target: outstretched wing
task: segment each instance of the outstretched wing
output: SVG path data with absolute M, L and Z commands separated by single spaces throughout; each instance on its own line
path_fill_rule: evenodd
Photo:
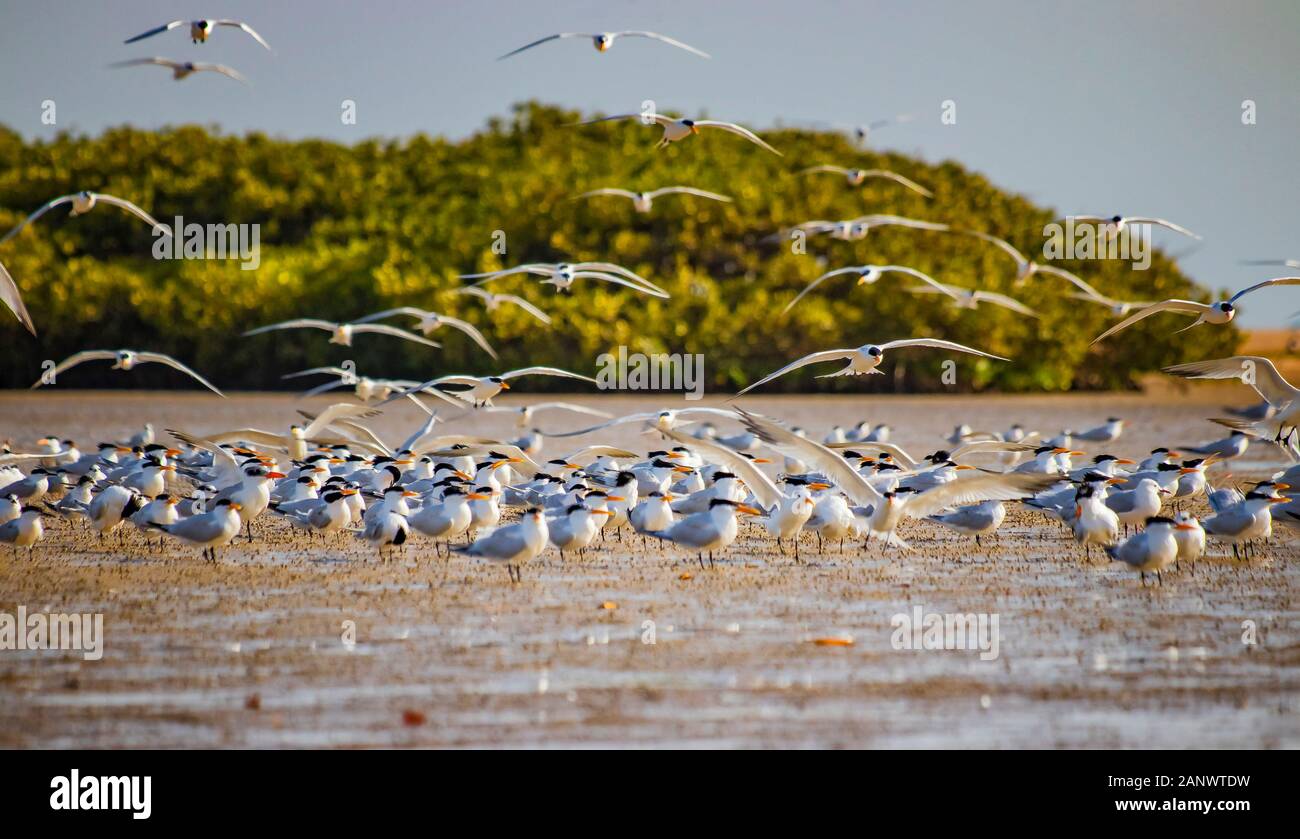
M 791 363 L 738 392 L 733 399 L 738 397 L 789 372 L 811 364 L 835 360 L 844 360 L 850 358 L 856 350 L 853 349 L 837 349 L 813 353 Z

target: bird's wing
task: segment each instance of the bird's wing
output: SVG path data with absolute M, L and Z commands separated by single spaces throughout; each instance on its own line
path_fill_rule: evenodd
M 566 461 L 573 463 L 589 462 L 601 457 L 620 458 L 624 459 L 637 457 L 636 453 L 616 447 L 604 445 L 592 445 L 579 450 L 565 457 Z
M 287 444 L 285 436 L 254 428 L 242 428 L 208 435 L 206 439 L 214 444 L 236 442 L 248 442 L 280 450 L 286 450 Z
M 365 324 L 399 315 L 405 315 L 422 318 L 429 314 L 427 311 L 411 306 L 402 306 L 374 313 L 353 321 L 354 324 Z
M 621 31 L 623 32 L 611 33 L 616 37 L 644 37 L 657 40 L 687 51 L 704 58 L 710 58 L 710 55 L 698 49 L 677 40 L 661 34 L 649 31 Z
M 560 409 L 583 414 L 605 418 L 611 418 L 614 416 L 607 412 L 581 405 L 564 402 L 544 402 L 530 406 L 534 412 L 552 409 Z M 507 408 L 503 410 L 513 411 L 513 408 Z
M 217 25 L 237 27 L 248 34 L 267 50 L 271 51 L 269 44 L 249 25 L 240 21 L 227 19 L 214 20 L 213 23 Z
M 1136 312 L 1104 332 L 1090 343 L 1095 344 L 1151 315 L 1167 311 L 1176 312 L 1186 314 L 1200 315 L 1210 310 L 1208 305 L 1191 301 L 1172 299 L 1155 303 Z
M 248 79 L 232 68 L 226 65 L 210 63 L 199 63 L 197 62 L 192 65 L 195 70 L 200 71 L 210 71 L 219 73 L 240 82 L 248 83 Z
M 1037 446 L 1021 443 L 1014 443 L 991 439 L 965 442 L 949 452 L 949 459 L 955 460 L 966 455 L 993 452 L 1018 452 L 1033 451 Z
M 669 429 L 662 432 L 667 436 L 695 450 L 708 455 L 716 462 L 724 466 L 741 479 L 754 495 L 764 509 L 769 510 L 780 503 L 782 494 L 774 482 L 751 461 L 730 448 L 708 440 L 702 440 L 680 432 Z
M 985 233 L 974 231 L 962 231 L 970 235 L 993 244 L 1012 257 L 1016 262 L 1018 266 L 1023 265 L 1028 262 L 1027 258 L 1013 246 L 1008 242 L 998 237 Z
M 141 208 L 129 201 L 114 196 L 96 193 L 95 198 L 97 202 L 117 206 L 130 212 L 150 224 L 155 231 L 160 231 L 165 235 L 171 235 L 171 230 L 159 222 Z
M 147 65 L 157 65 L 175 69 L 181 66 L 180 62 L 165 58 L 155 56 L 121 61 L 111 64 L 112 67 L 123 67 Z
M 438 316 L 442 322 L 462 332 L 468 336 L 494 360 L 498 358 L 497 354 L 479 330 L 471 324 L 463 320 L 445 315 Z
M 642 284 L 634 282 L 625 278 L 597 271 L 580 271 L 573 274 L 574 279 L 590 278 L 621 285 L 649 295 L 665 299 L 671 297 L 667 292 L 659 291 Z
M 797 173 L 801 175 L 815 173 L 833 173 L 843 175 L 847 175 L 849 171 L 847 168 L 829 164 L 820 165 L 806 168 Z
M 982 290 L 974 292 L 974 300 L 988 302 L 1032 318 L 1041 318 L 1039 314 L 1022 303 L 1006 295 Z
M 331 404 L 303 429 L 304 438 L 310 439 L 324 431 L 330 425 L 339 419 L 348 418 L 371 418 L 380 414 L 380 410 L 355 403 L 344 403 Z
M 309 375 L 326 374 L 341 377 L 347 375 L 347 371 L 340 367 L 332 366 L 327 367 L 317 367 L 282 375 L 281 379 L 286 379 L 300 377 Z
M 301 394 L 300 398 L 307 398 L 325 393 L 338 388 L 345 386 L 345 382 L 341 377 L 340 379 L 323 383 L 308 390 Z
M 1001 361 L 1010 361 L 1010 359 L 991 354 L 957 343 L 939 339 L 929 338 L 913 338 L 887 342 L 879 345 L 881 351 L 911 347 L 925 347 L 945 349 L 962 352 Z
M 921 518 L 934 514 L 949 506 L 960 506 L 988 500 L 1015 500 L 1031 496 L 1060 482 L 1060 476 L 1028 473 L 992 473 L 975 471 L 966 473 L 971 477 L 962 477 L 934 487 L 909 499 L 905 507 L 906 516 Z
M 399 447 L 397 451 L 409 451 L 413 452 L 422 439 L 433 430 L 434 425 L 439 421 L 436 414 L 430 414 L 418 429 L 416 429 L 411 435 L 407 437 Z
M 916 469 L 918 462 L 902 447 L 892 443 L 872 441 L 845 441 L 847 442 L 830 444 L 825 447 L 835 450 L 853 449 L 862 452 L 878 452 L 890 454 L 895 461 L 906 470 L 911 471 Z
M 534 47 L 553 40 L 578 37 L 592 37 L 591 35 L 582 33 L 556 33 L 542 38 L 518 48 L 498 57 L 497 60 L 501 60 L 512 56 Z
M 585 435 L 589 433 L 616 425 L 640 421 L 644 422 L 652 420 L 659 415 L 654 412 L 642 412 L 618 417 L 607 422 L 577 430 L 559 433 L 543 432 L 544 436 L 560 438 Z
M 582 380 L 594 384 L 599 384 L 594 378 L 556 368 L 543 366 L 534 366 L 532 367 L 522 368 L 501 374 L 501 378 L 507 380 L 527 375 L 544 375 Z
M 871 226 L 900 226 L 923 230 L 940 231 L 948 231 L 952 228 L 948 224 L 931 222 L 892 215 L 871 214 L 851 220 L 856 223 L 865 223 Z
M 1160 226 L 1198 240 L 1202 239 L 1201 236 L 1179 225 L 1163 219 L 1152 217 L 1129 217 L 1125 219 L 1126 224 L 1151 224 Z
M 653 198 L 668 194 L 685 194 L 725 202 L 731 202 L 732 198 L 715 193 L 691 187 L 681 186 L 672 186 L 653 190 L 648 194 Z
M 862 174 L 866 177 L 873 178 L 881 178 L 891 180 L 904 186 L 928 198 L 933 197 L 932 192 L 913 181 L 897 173 L 888 170 L 876 169 L 863 170 Z
M 117 358 L 117 352 L 108 350 L 91 350 L 76 353 L 60 362 L 48 375 L 55 377 L 59 374 L 71 368 L 87 361 L 98 360 L 113 360 Z M 42 385 L 46 376 L 44 376 L 30 387 L 34 389 Z
M 1234 304 L 1242 297 L 1258 289 L 1276 286 L 1291 285 L 1300 285 L 1300 277 L 1283 277 L 1267 280 L 1256 284 L 1236 293 L 1227 301 Z
M 303 318 L 285 321 L 253 329 L 242 333 L 245 337 L 281 329 L 315 328 L 333 332 L 337 325 L 324 320 Z
M 25 227 L 39 218 L 51 209 L 58 205 L 72 201 L 74 196 L 70 195 L 64 195 L 51 200 L 39 208 L 3 236 L 0 240 L 0 244 L 6 242 L 18 233 Z
M 650 113 L 632 113 L 630 114 L 620 114 L 588 120 L 573 124 L 576 126 L 581 126 L 613 121 L 618 121 L 632 119 L 639 120 L 648 119 L 662 126 L 666 126 L 676 122 L 673 118 L 658 114 Z
M 852 349 L 836 349 L 812 353 L 787 365 L 773 373 L 739 391 L 733 399 L 738 397 L 793 370 L 812 364 L 835 360 L 844 360 L 850 358 L 856 350 Z
M 366 323 L 368 324 L 354 324 L 351 329 L 355 333 L 369 333 L 382 334 L 400 338 L 417 343 L 436 348 L 441 348 L 441 344 L 411 332 L 386 324 Z
M 696 120 L 694 123 L 696 127 L 714 127 L 743 137 L 753 143 L 779 156 L 784 156 L 780 152 L 764 141 L 750 130 L 736 124 L 711 120 Z
M 1086 298 L 1112 305 L 1113 301 L 1108 300 L 1089 284 L 1071 272 L 1049 265 L 1037 264 L 1035 269 L 1036 273 L 1045 273 L 1064 278 L 1077 287 Z
M 509 294 L 502 294 L 497 297 L 504 301 L 509 302 L 519 307 L 546 325 L 551 325 L 551 317 L 523 298 Z
M 554 274 L 554 266 L 541 263 L 528 264 L 515 266 L 511 268 L 494 271 L 464 274 L 457 275 L 461 279 L 474 279 L 485 278 L 489 280 L 521 273 L 532 273 L 546 275 Z M 483 284 L 478 283 L 466 288 L 470 288 Z
M 845 460 L 833 451 L 818 443 L 801 437 L 768 418 L 738 409 L 744 427 L 773 447 L 787 453 L 812 466 L 826 476 L 853 501 L 860 505 L 877 505 L 883 501 L 883 496 Z
M 224 486 L 238 482 L 241 478 L 241 471 L 238 463 L 230 452 L 220 446 L 213 440 L 197 436 L 178 429 L 165 429 L 176 439 L 193 447 L 205 450 L 212 454 L 214 467 L 217 473 L 217 485 Z
M 1164 372 L 1186 378 L 1205 379 L 1224 379 L 1241 378 L 1252 386 L 1270 405 L 1277 406 L 1283 405 L 1300 397 L 1300 391 L 1291 385 L 1280 373 L 1270 359 L 1258 356 L 1236 356 L 1227 358 L 1188 363 L 1164 368 Z
M 130 44 L 171 30 L 180 26 L 185 25 L 190 22 L 183 20 L 175 20 L 130 38 L 124 41 L 125 44 Z
M 601 188 L 576 195 L 572 200 L 576 200 L 594 196 L 619 196 L 634 200 L 638 197 L 636 193 L 625 189 L 617 188 Z
M 21 293 L 15 282 L 5 267 L 0 263 L 0 298 L 11 310 L 24 326 L 33 335 L 37 334 L 32 320 L 21 297 Z
M 786 314 L 806 295 L 827 279 L 835 276 L 852 273 L 860 273 L 860 266 L 850 266 L 844 268 L 838 269 L 825 273 L 812 281 L 791 301 L 783 311 L 782 314 Z
M 219 396 L 224 398 L 224 394 L 206 379 L 190 368 L 177 360 L 164 354 L 149 352 L 136 352 L 137 358 L 142 362 L 160 363 L 182 372 L 191 377 Z
M 921 280 L 925 282 L 936 290 L 960 302 L 961 298 L 952 288 L 939 282 L 923 272 L 909 267 L 896 265 L 887 265 L 879 267 L 882 272 L 894 272 L 903 273 Z

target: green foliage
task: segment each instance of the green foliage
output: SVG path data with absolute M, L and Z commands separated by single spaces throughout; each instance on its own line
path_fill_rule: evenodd
M 810 238 L 807 255 L 792 255 L 789 242 L 763 242 L 782 227 L 813 219 L 843 219 L 878 211 L 1002 235 L 1031 257 L 1041 251 L 1043 226 L 1057 214 L 1004 192 L 952 161 L 930 164 L 901 155 L 859 151 L 837 134 L 790 130 L 761 132 L 786 155 L 782 159 L 729 134 L 710 132 L 657 152 L 658 131 L 632 122 L 573 128 L 577 112 L 527 103 L 461 143 L 419 136 L 404 141 L 340 143 L 226 136 L 192 125 L 152 133 L 121 127 L 94 138 L 67 136 L 30 144 L 0 126 L 0 227 L 8 228 L 53 196 L 89 188 L 135 201 L 164 222 L 261 224 L 261 266 L 244 272 L 237 261 L 155 261 L 148 226 L 109 206 L 72 220 L 61 207 L 0 248 L 0 257 L 21 288 L 41 335 L 33 340 L 11 317 L 0 318 L 0 385 L 21 388 L 38 379 L 41 361 L 88 348 L 132 347 L 172 353 L 227 389 L 283 387 L 281 373 L 352 358 L 363 375 L 422 379 L 453 372 L 481 373 L 541 362 L 593 374 L 595 357 L 622 343 L 638 352 L 704 352 L 709 386 L 730 392 L 808 352 L 912 336 L 943 337 L 1014 359 L 1008 364 L 959 357 L 958 387 L 1023 391 L 1131 387 L 1132 376 L 1187 359 L 1187 339 L 1171 335 L 1186 319 L 1161 314 L 1091 349 L 1088 342 L 1114 320 L 1106 309 L 1068 298 L 1063 280 L 1041 275 L 1015 289 L 1013 262 L 997 248 L 967 236 L 883 227 L 857 243 Z M 584 259 L 617 261 L 669 290 L 672 300 L 658 300 L 601 283 L 580 283 L 564 295 L 523 276 L 494 281 L 488 288 L 522 294 L 555 317 L 550 329 L 510 306 L 488 315 L 478 300 L 453 294 L 458 274 L 532 262 Z M 324 331 L 304 330 L 241 338 L 247 328 L 297 316 L 348 320 L 395 305 L 417 305 L 467 319 L 480 327 L 502 355 L 496 364 L 456 331 L 440 330 L 441 351 L 382 336 L 359 335 L 352 348 L 329 345 Z M 908 278 L 888 275 L 874 286 L 855 286 L 852 275 L 829 280 L 785 317 L 780 311 L 807 282 L 831 268 L 868 263 L 909 265 L 950 284 L 1007 292 L 1044 315 L 1036 322 L 986 304 L 977 313 L 952 307 L 939 297 L 903 293 Z M 1208 298 L 1162 254 L 1144 272 L 1118 260 L 1059 263 L 1116 299 Z M 944 353 L 919 351 L 891 357 L 895 375 L 852 380 L 788 376 L 765 390 L 938 390 Z M 604 185 L 646 190 L 678 183 L 730 195 L 735 203 L 668 195 L 643 216 L 622 198 L 569 199 Z M 794 174 L 819 163 L 892 169 L 932 189 L 931 201 L 883 179 L 854 189 L 838 176 Z M 1197 331 L 1198 358 L 1231 353 L 1240 337 L 1234 328 L 1208 327 Z M 88 366 L 67 375 L 68 386 L 123 385 L 122 377 Z M 169 371 L 144 369 L 132 376 L 131 386 L 191 386 Z M 494 230 L 506 232 L 508 253 L 500 257 L 491 250 Z M 570 388 L 565 380 L 533 380 L 529 388 Z

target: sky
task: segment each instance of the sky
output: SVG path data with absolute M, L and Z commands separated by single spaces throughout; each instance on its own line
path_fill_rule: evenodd
M 1093 0 L 1085 4 L 999 0 L 685 0 L 474 0 L 201 0 L 196 4 L 142 0 L 0 0 L 0 122 L 30 138 L 65 130 L 94 134 L 110 126 L 217 125 L 228 134 L 255 130 L 286 138 L 323 137 L 344 141 L 422 133 L 462 138 L 525 99 L 607 113 L 637 111 L 648 98 L 662 110 L 736 121 L 760 132 L 781 122 L 855 124 L 909 112 L 915 120 L 877 132 L 872 144 L 934 161 L 953 159 L 986 175 L 993 183 L 1065 214 L 1143 215 L 1167 218 L 1203 235 L 1203 243 L 1159 232 L 1155 239 L 1199 282 L 1214 289 L 1238 289 L 1288 270 L 1239 264 L 1245 259 L 1300 258 L 1300 239 L 1292 228 L 1300 178 L 1300 2 L 1205 2 L 1201 0 Z M 652 41 L 624 40 L 602 56 L 586 41 L 554 41 L 502 62 L 495 57 L 547 34 L 623 29 L 657 30 L 713 54 L 709 61 Z M 197 47 L 179 30 L 128 46 L 124 39 L 171 20 L 202 15 L 246 20 L 273 46 L 272 54 L 235 29 L 224 29 Z M 113 61 L 152 56 L 230 64 L 250 79 L 250 87 L 207 73 L 176 84 L 162 67 L 108 69 Z M 1282 288 L 1246 297 L 1238 320 L 1249 327 L 1280 327 L 1300 306 L 1300 288 Z M 356 102 L 356 125 L 345 125 L 339 117 L 344 99 Z M 42 125 L 42 102 L 55 102 L 57 125 Z M 955 102 L 955 125 L 939 119 L 946 100 Z M 1243 101 L 1254 102 L 1255 123 L 1243 124 Z

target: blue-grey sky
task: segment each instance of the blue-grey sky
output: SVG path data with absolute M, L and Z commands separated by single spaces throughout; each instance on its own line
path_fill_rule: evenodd
M 1187 0 L 1093 0 L 1087 4 L 961 0 L 637 0 L 371 0 L 202 0 L 180 3 L 157 0 L 0 0 L 0 121 L 29 137 L 50 136 L 59 129 L 95 133 L 111 125 L 217 124 L 228 133 L 258 130 L 289 138 L 316 136 L 345 140 L 423 132 L 461 138 L 527 98 L 606 113 L 636 110 L 649 98 L 662 108 L 740 122 L 761 131 L 780 120 L 855 123 L 911 111 L 917 120 L 880 131 L 872 142 L 934 161 L 953 158 L 1061 213 L 1117 213 L 1166 217 L 1204 235 L 1204 243 L 1156 234 L 1197 280 L 1214 288 L 1238 288 L 1284 271 L 1238 265 L 1245 258 L 1300 257 L 1295 230 L 1300 121 L 1300 3 Z M 554 42 L 498 63 L 495 56 L 554 31 L 653 29 L 713 53 L 709 61 L 648 41 L 623 41 L 601 56 L 585 41 Z M 197 47 L 179 30 L 128 46 L 123 39 L 170 20 L 200 15 L 246 19 L 272 44 L 273 54 L 230 28 Z M 211 74 L 174 83 L 163 68 L 106 69 L 109 62 L 152 55 L 227 63 L 251 78 L 251 88 Z M 1300 292 L 1292 287 L 1248 297 L 1240 320 L 1248 326 L 1278 326 L 1300 307 Z M 57 103 L 57 128 L 40 123 L 42 101 Z M 357 102 L 357 125 L 341 124 L 340 102 Z M 940 124 L 942 101 L 956 102 L 956 125 Z M 1256 102 L 1257 124 L 1242 125 L 1242 102 Z

